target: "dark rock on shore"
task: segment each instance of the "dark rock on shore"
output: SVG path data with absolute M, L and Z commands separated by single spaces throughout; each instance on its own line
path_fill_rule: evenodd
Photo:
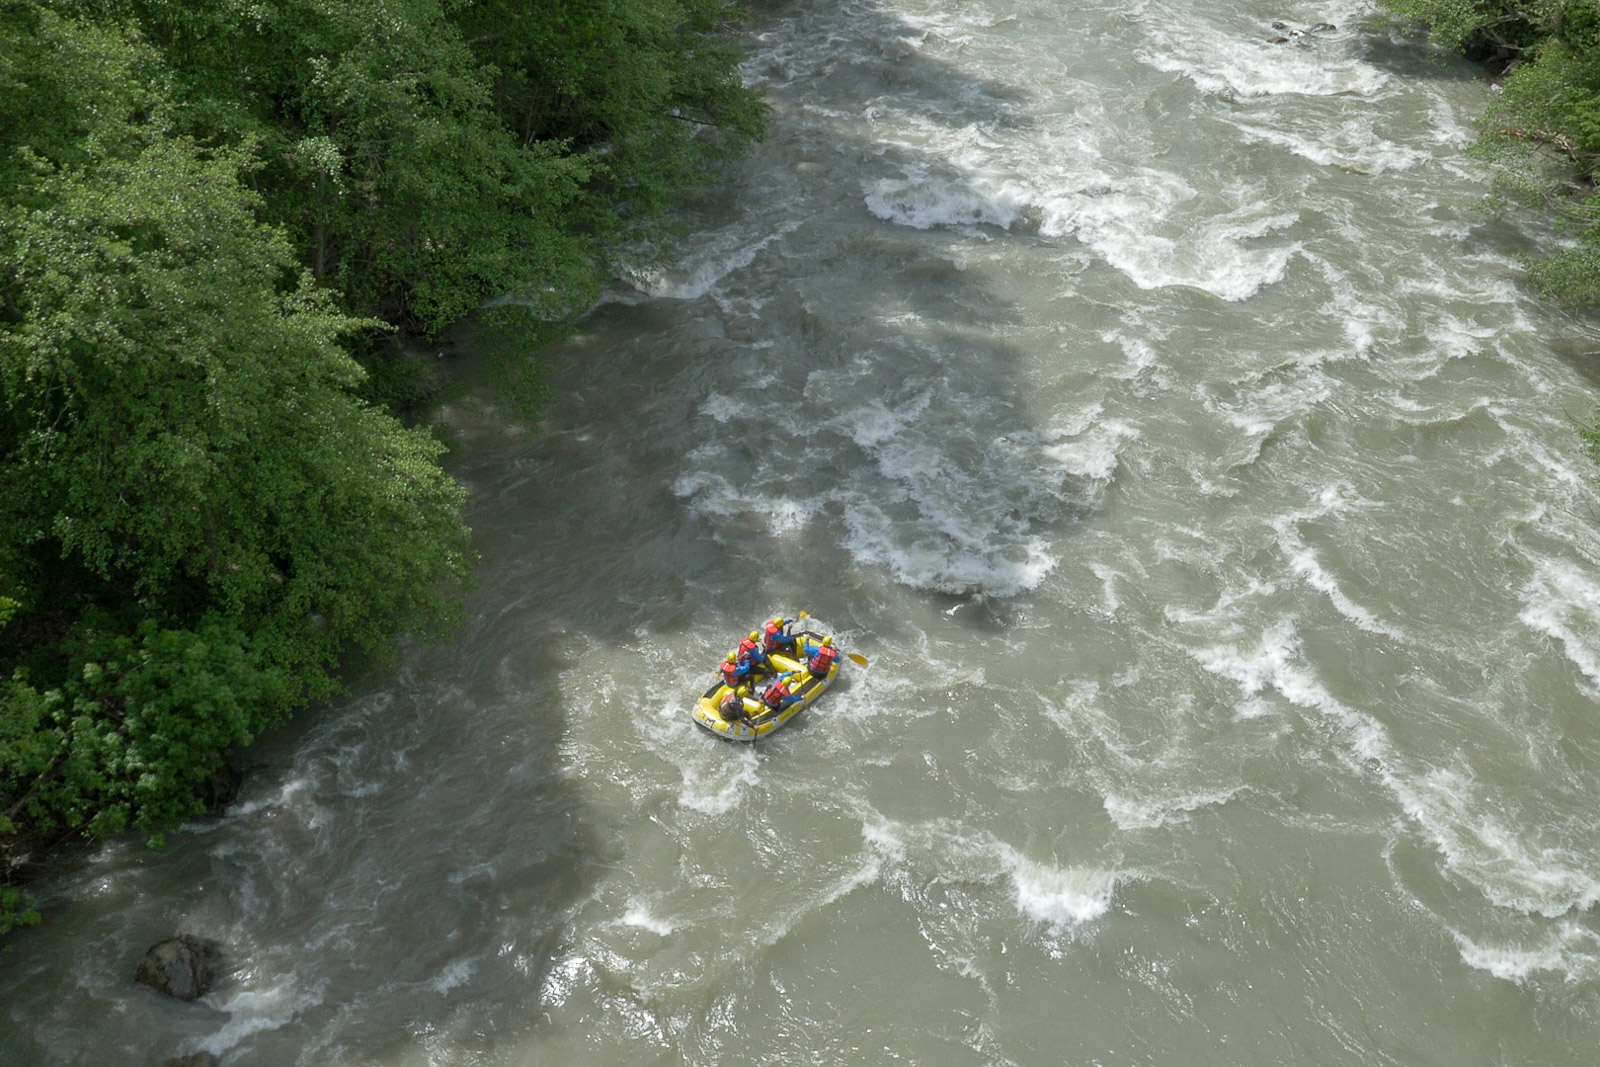
M 235 800 L 243 783 L 244 773 L 238 762 L 240 753 L 231 749 L 223 753 L 222 762 L 200 786 L 199 794 L 208 815 L 220 815 Z
M 138 965 L 136 981 L 183 1000 L 192 1000 L 207 992 L 221 971 L 221 945 L 216 941 L 185 934 L 158 943 L 150 948 Z

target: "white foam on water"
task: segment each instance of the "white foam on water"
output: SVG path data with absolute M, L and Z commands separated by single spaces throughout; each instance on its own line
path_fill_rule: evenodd
M 1331 127 L 1319 127 L 1307 132 L 1241 122 L 1235 124 L 1247 141 L 1284 148 L 1293 154 L 1322 166 L 1331 166 L 1372 175 L 1393 171 L 1405 171 L 1432 158 L 1429 152 L 1396 144 L 1381 137 L 1373 130 L 1370 118 L 1351 118 Z
M 1273 380 L 1247 393 L 1236 401 L 1219 402 L 1207 399 L 1206 408 L 1218 410 L 1228 423 L 1243 432 L 1245 439 L 1238 441 L 1228 457 L 1230 467 L 1247 466 L 1258 459 L 1267 440 L 1283 425 L 1296 423 L 1328 399 L 1334 389 L 1331 380 L 1320 370 L 1308 369 L 1289 380 Z
M 1584 506 L 1590 503 L 1588 488 L 1592 483 L 1592 466 L 1584 460 L 1581 468 L 1567 461 L 1569 457 L 1556 453 L 1544 443 L 1531 436 L 1524 428 L 1510 423 L 1503 417 L 1504 410 L 1491 402 L 1486 407 L 1505 431 L 1516 443 L 1515 456 L 1531 473 L 1546 475 L 1569 491 L 1578 490 Z M 1504 456 L 1503 452 L 1498 451 L 1482 459 L 1485 466 L 1490 466 Z
M 774 231 L 757 237 L 733 228 L 711 235 L 703 241 L 701 248 L 686 255 L 671 267 L 637 274 L 630 279 L 635 286 L 652 297 L 685 300 L 697 299 L 712 291 L 724 278 L 750 265 L 768 246 L 792 233 L 803 224 L 804 218 L 787 220 Z
M 932 401 L 932 392 L 924 390 L 893 407 L 880 398 L 873 398 L 863 405 L 852 409 L 829 422 L 828 426 L 840 430 L 863 449 L 871 449 L 890 440 L 923 417 Z
M 676 928 L 676 924 L 670 921 L 657 918 L 651 913 L 647 905 L 638 898 L 629 898 L 628 909 L 620 920 L 622 924 L 639 928 L 664 937 L 671 934 Z
M 970 392 L 941 373 L 920 389 L 914 380 L 898 398 L 877 397 L 862 403 L 855 381 L 878 374 L 884 357 L 864 354 L 840 373 L 807 375 L 807 397 L 837 412 L 828 421 L 784 428 L 814 446 L 836 432 L 852 441 L 871 460 L 805 480 L 812 497 L 791 496 L 797 484 L 789 458 L 762 454 L 753 462 L 735 462 L 772 407 L 794 408 L 777 399 L 747 407 L 717 394 L 705 403 L 708 425 L 723 424 L 730 428 L 688 454 L 691 466 L 673 482 L 673 492 L 690 500 L 689 514 L 715 520 L 760 517 L 775 537 L 797 534 L 825 512 L 843 520 L 841 546 L 862 562 L 885 567 L 897 581 L 913 587 L 961 595 L 1010 596 L 1039 586 L 1058 564 L 1052 541 L 1056 526 L 1097 501 L 1115 475 L 1124 443 L 1139 437 L 1137 429 L 1123 421 L 1098 418 L 1098 405 L 1070 411 L 1046 428 L 997 426 L 992 417 L 1014 418 L 1013 408 L 982 392 Z
M 1228 301 L 1243 300 L 1282 279 L 1291 260 L 1303 250 L 1297 243 L 1257 249 L 1248 244 L 1297 223 L 1299 212 L 1282 210 L 1282 196 L 1263 185 L 1218 186 L 1205 198 L 1182 174 L 1139 163 L 1118 162 L 1125 152 L 1120 144 L 1102 145 L 1115 125 L 1083 116 L 1103 109 L 1098 87 L 1073 85 L 1064 93 L 1075 115 L 1043 129 L 1025 123 L 1026 135 L 996 122 L 952 129 L 939 118 L 898 109 L 884 115 L 886 128 L 876 133 L 886 147 L 914 160 L 930 158 L 938 162 L 884 162 L 892 173 L 862 179 L 865 207 L 877 218 L 912 228 L 1033 225 L 1043 237 L 1072 237 L 1145 290 L 1174 286 L 1197 288 Z
M 1519 913 L 1553 918 L 1600 903 L 1600 880 L 1585 856 L 1564 845 L 1547 846 L 1537 843 L 1538 830 L 1510 818 L 1483 791 L 1470 768 L 1413 768 L 1395 752 L 1385 727 L 1374 718 L 1345 705 L 1324 687 L 1308 664 L 1303 663 L 1293 618 L 1282 619 L 1266 628 L 1257 646 L 1218 645 L 1189 652 L 1205 670 L 1238 683 L 1247 701 L 1266 691 L 1275 691 L 1295 705 L 1317 711 L 1343 724 L 1352 770 L 1375 774 L 1407 815 L 1444 858 L 1446 866 L 1462 875 L 1494 905 Z
M 1433 362 L 1420 377 L 1432 377 L 1446 364 L 1453 360 L 1475 357 L 1493 348 L 1503 337 L 1503 328 L 1496 325 L 1480 325 L 1456 314 L 1442 312 L 1428 321 L 1428 355 Z M 1401 285 L 1413 290 L 1415 295 L 1433 297 L 1444 301 L 1469 300 L 1482 303 L 1515 302 L 1518 298 L 1514 290 L 1486 291 L 1474 294 L 1459 291 L 1442 283 L 1431 282 L 1423 285 Z
M 1266 38 L 1275 32 L 1263 24 L 1215 25 L 1187 10 L 1158 19 L 1146 20 L 1152 46 L 1135 50 L 1134 59 L 1159 71 L 1187 78 L 1202 92 L 1247 99 L 1280 96 L 1325 96 L 1352 95 L 1372 98 L 1387 86 L 1391 78 L 1375 66 L 1350 57 L 1341 40 L 1350 35 L 1339 32 L 1315 35 L 1302 45 L 1269 43 Z
M 1536 839 L 1549 829 L 1543 825 L 1526 826 L 1526 816 L 1502 810 L 1496 797 L 1488 794 L 1470 768 L 1435 768 L 1420 776 L 1396 782 L 1394 786 L 1408 814 L 1427 831 L 1449 868 L 1463 874 L 1495 905 L 1515 912 L 1555 919 L 1600 903 L 1600 878 L 1589 857 L 1571 848 L 1540 845 Z
M 782 496 L 769 496 L 757 491 L 745 491 L 737 488 L 722 475 L 702 470 L 683 474 L 673 482 L 673 493 L 690 499 L 689 514 L 703 517 L 732 518 L 749 515 L 761 516 L 774 537 L 793 534 L 804 528 L 825 504 L 827 498 L 821 497 L 805 500 Z
M 1269 580 L 1253 575 L 1245 578 L 1240 585 L 1224 588 L 1213 606 L 1203 610 L 1187 609 L 1170 603 L 1163 608 L 1163 614 L 1168 621 L 1181 624 L 1207 626 L 1220 636 L 1238 636 L 1244 633 L 1240 623 L 1253 602 L 1276 593 L 1277 585 Z M 1182 553 L 1176 553 L 1173 558 L 1187 559 Z
M 1101 687 L 1099 682 L 1092 679 L 1064 679 L 1065 694 L 1056 701 L 1046 704 L 1044 714 L 1068 736 L 1077 736 L 1085 732 L 1100 734 L 1100 729 L 1107 721 L 1107 714 L 1099 705 Z M 1126 754 L 1110 745 L 1113 754 L 1121 756 Z
M 1337 263 L 1313 251 L 1307 251 L 1303 255 L 1330 288 L 1330 297 L 1317 308 L 1318 315 L 1339 324 L 1349 347 L 1349 356 L 1367 360 L 1380 340 L 1403 336 L 1406 332 L 1405 317 L 1399 308 L 1380 291 L 1364 273 L 1353 276 L 1344 263 Z M 1341 219 L 1336 222 L 1340 236 L 1355 246 L 1365 243 L 1371 239 L 1351 220 Z
M 1116 591 L 1116 580 L 1127 576 L 1121 572 L 1101 563 L 1093 563 L 1090 571 L 1102 582 L 1101 610 L 1108 616 L 1115 614 L 1121 603 Z
M 877 856 L 869 854 L 859 866 L 846 871 L 821 893 L 801 901 L 793 901 L 797 906 L 780 909 L 776 912 L 776 918 L 769 918 L 763 925 L 759 942 L 760 947 L 768 948 L 787 938 L 797 924 L 809 914 L 833 904 L 860 889 L 878 882 L 882 875 L 883 863 Z M 740 911 L 736 916 L 742 919 L 746 912 Z
M 707 815 L 721 815 L 733 810 L 740 802 L 745 792 L 759 782 L 759 764 L 753 753 L 737 753 L 730 759 L 720 744 L 708 759 L 702 758 L 693 765 L 680 768 L 684 777 L 683 785 L 678 797 L 679 806 Z
M 1464 963 L 1471 967 L 1486 971 L 1498 978 L 1523 985 L 1540 972 L 1553 972 L 1569 983 L 1591 981 L 1600 975 L 1600 935 L 1576 923 L 1566 922 L 1547 933 L 1541 944 L 1488 944 L 1474 939 L 1458 931 L 1451 931 Z
M 903 865 L 907 856 L 907 845 L 900 824 L 886 818 L 865 804 L 857 802 L 856 808 L 862 819 L 862 835 L 866 845 L 888 862 Z
M 1053 431 L 1052 436 L 1059 436 L 1059 441 L 1042 449 L 1043 455 L 1069 474 L 1103 485 L 1112 480 L 1118 468 L 1120 455 L 1125 444 L 1142 436 L 1137 428 L 1120 420 L 1106 419 L 1093 422 L 1087 429 Z
M 750 412 L 748 405 L 724 394 L 713 392 L 700 406 L 700 413 L 720 423 L 727 423 L 734 418 L 744 416 Z
M 1100 340 L 1117 344 L 1127 358 L 1126 368 L 1110 373 L 1112 378 L 1127 380 L 1135 380 L 1148 373 L 1158 370 L 1160 366 L 1159 356 L 1154 346 L 1145 337 L 1131 336 L 1118 329 L 1100 333 Z M 1160 375 L 1152 375 L 1164 386 L 1165 382 Z
M 984 191 L 979 182 L 969 177 L 930 173 L 927 167 L 911 166 L 904 177 L 863 181 L 863 190 L 866 207 L 874 216 L 896 224 L 922 230 L 944 226 L 967 225 L 991 225 L 1007 230 L 1020 218 L 1026 203 L 1010 190 Z
M 1064 867 L 1037 862 L 1005 846 L 1001 846 L 1013 885 L 1015 906 L 1027 919 L 1044 924 L 1056 931 L 1081 926 L 1102 916 L 1110 910 L 1119 879 L 1118 872 L 1098 867 Z
M 846 509 L 845 520 L 849 531 L 842 544 L 856 559 L 885 566 L 895 581 L 913 588 L 956 595 L 983 594 L 1007 598 L 1038 587 L 1058 565 L 1058 557 L 1049 551 L 1047 539 L 1035 535 L 992 548 L 955 542 L 933 531 L 919 533 L 867 503 L 859 503 Z
M 261 811 L 279 808 L 294 808 L 310 804 L 310 799 L 314 794 L 314 784 L 308 776 L 300 775 L 283 781 L 273 792 L 263 797 L 242 801 L 229 807 L 225 812 L 230 816 L 249 816 Z
M 453 961 L 446 966 L 428 983 L 430 988 L 442 995 L 465 984 L 477 969 L 474 960 L 464 958 Z
M 1242 648 L 1235 644 L 1217 645 L 1189 652 L 1206 671 L 1236 682 L 1247 699 L 1267 690 L 1276 691 L 1293 704 L 1334 718 L 1346 727 L 1351 752 L 1358 761 L 1383 761 L 1391 757 L 1391 748 L 1382 725 L 1370 717 L 1345 706 L 1326 689 L 1310 666 L 1303 662 L 1294 617 L 1284 617 L 1265 627 L 1257 645 Z
M 918 11 L 902 8 L 897 11 L 898 21 L 918 32 L 917 41 L 921 43 L 931 36 L 941 42 L 960 46 L 973 42 L 973 31 L 990 31 L 1018 20 L 1015 14 L 994 14 L 978 8 L 965 9 L 953 12 L 944 10 Z
M 1093 921 L 1110 909 L 1118 883 L 1127 877 L 1126 873 L 1097 866 L 1064 866 L 1035 861 L 988 831 L 972 831 L 955 819 L 936 819 L 911 825 L 889 820 L 859 800 L 856 805 L 863 820 L 863 837 L 885 865 L 910 876 L 911 884 L 920 885 L 1010 883 L 1012 904 L 1023 917 L 1058 934 Z
M 1358 604 L 1345 593 L 1336 580 L 1322 565 L 1315 552 L 1300 539 L 1294 519 L 1281 517 L 1273 522 L 1280 547 L 1294 574 L 1312 588 L 1324 594 L 1340 614 L 1365 631 L 1384 635 L 1401 642 L 1408 640 L 1403 632 L 1382 622 L 1374 613 Z
M 976 431 L 973 403 L 963 396 L 940 397 L 937 421 L 930 397 L 919 394 L 895 408 L 876 402 L 842 414 L 838 423 L 872 458 L 881 481 L 859 473 L 837 491 L 847 532 L 841 543 L 859 560 L 887 567 L 896 580 L 913 587 L 961 595 L 1010 596 L 1038 586 L 1057 566 L 1050 528 L 1071 515 L 1074 508 L 1091 506 L 1115 472 L 1119 445 L 1137 434 L 1131 427 L 1117 422 L 1081 420 L 1088 427 L 1078 435 L 1023 429 L 988 437 L 982 446 L 970 438 Z M 966 420 L 949 427 L 943 415 Z
M 1533 576 L 1519 592 L 1524 605 L 1518 619 L 1530 628 L 1553 639 L 1580 674 L 1579 687 L 1592 698 L 1600 699 L 1600 623 L 1600 580 L 1596 579 L 1593 568 L 1583 568 L 1568 560 L 1535 557 Z
M 1227 789 L 1207 790 L 1173 796 L 1154 796 L 1132 797 L 1113 792 L 1103 797 L 1103 804 L 1107 813 L 1120 829 L 1127 830 L 1158 828 L 1169 823 L 1183 821 L 1194 812 L 1204 808 L 1224 805 L 1244 790 L 1245 786 L 1235 786 Z
M 568 953 L 553 960 L 539 992 L 539 1003 L 547 1008 L 561 1007 L 579 989 L 593 984 L 599 975 L 593 962 L 580 952 L 570 951 Z
M 208 995 L 201 1001 L 229 1015 L 229 1020 L 218 1030 L 202 1039 L 193 1046 L 193 1051 L 211 1053 L 220 1057 L 252 1034 L 275 1029 L 290 1024 L 300 1012 L 322 1003 L 324 992 L 322 983 L 311 989 L 301 989 L 296 975 L 282 975 L 273 983 L 258 988 L 240 988 L 221 996 Z
M 1199 289 L 1227 302 L 1242 301 L 1283 279 L 1289 263 L 1304 250 L 1300 242 L 1258 250 L 1245 243 L 1296 224 L 1300 215 L 1274 210 L 1274 198 L 1264 190 L 1226 189 L 1237 205 L 1229 211 L 1181 212 L 1177 208 L 1199 195 L 1180 176 L 1145 167 L 1112 182 L 1106 191 L 1042 195 L 1037 202 L 1042 214 L 1040 233 L 1049 236 L 1074 236 L 1143 290 L 1180 287 Z

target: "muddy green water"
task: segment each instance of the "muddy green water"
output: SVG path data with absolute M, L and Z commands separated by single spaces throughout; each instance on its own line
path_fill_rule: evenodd
M 246 1065 L 1176 1065 L 1580 1065 L 1600 1060 L 1600 508 L 1574 426 L 1596 408 L 1596 331 L 1528 297 L 1516 257 L 1546 241 L 1527 220 L 1488 221 L 1473 211 L 1486 179 L 1463 151 L 1490 91 L 1474 72 L 1375 26 L 1359 3 L 770 0 L 756 12 L 746 75 L 774 105 L 770 136 L 705 213 L 672 269 L 618 288 L 552 356 L 558 393 L 540 431 L 515 430 L 470 398 L 443 411 L 484 561 L 460 638 L 359 678 L 351 697 L 263 744 L 241 803 L 156 852 L 118 841 L 71 861 L 43 889 L 51 919 L 0 959 L 6 1065 L 149 1063 L 197 1049 Z M 803 607 L 872 661 L 766 744 L 735 747 L 696 731 L 685 710 L 732 639 L 766 613 Z M 169 1002 L 130 982 L 142 948 L 179 929 L 222 938 L 240 968 L 198 1005 Z M 1272 19 L 1337 25 L 1298 44 L 1267 44 Z

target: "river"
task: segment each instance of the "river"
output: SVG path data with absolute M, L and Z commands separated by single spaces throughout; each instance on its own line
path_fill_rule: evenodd
M 0 958 L 8 1065 L 142 1064 L 205 1049 L 229 1067 L 308 1065 L 1183 1065 L 1567 1065 L 1593 1062 L 1600 1039 L 1600 505 L 1576 429 L 1596 409 L 1596 328 L 1530 296 L 1517 257 L 1555 241 L 1529 218 L 1479 215 L 1488 176 L 1464 151 L 1491 90 L 1479 72 L 1378 24 L 1359 2 L 763 0 L 750 24 L 746 77 L 773 105 L 770 136 L 693 218 L 694 230 L 669 268 L 618 286 L 550 356 L 556 393 L 536 431 L 502 420 L 474 382 L 483 343 L 462 327 L 464 395 L 440 411 L 483 561 L 460 636 L 358 675 L 347 698 L 262 741 L 240 802 L 154 851 L 122 839 L 68 858 L 40 890 L 48 919 Z M 768 613 L 802 608 L 871 662 L 758 747 L 718 742 L 685 712 L 737 635 Z M 179 930 L 220 938 L 238 969 L 197 1005 L 167 1000 L 130 981 L 144 947 Z M 1337 27 L 1272 45 L 1272 20 Z

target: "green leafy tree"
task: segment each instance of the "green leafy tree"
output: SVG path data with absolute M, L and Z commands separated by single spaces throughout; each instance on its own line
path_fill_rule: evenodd
M 1445 48 L 1463 51 L 1474 58 L 1513 57 L 1543 37 L 1543 26 L 1553 17 L 1558 17 L 1560 0 L 1385 0 L 1383 6 L 1397 15 L 1425 26 L 1436 43 Z
M 397 629 L 425 628 L 446 614 L 438 583 L 465 578 L 465 532 L 456 516 L 462 493 L 436 466 L 442 446 L 360 402 L 350 393 L 362 373 L 337 343 L 338 335 L 366 325 L 342 316 L 295 264 L 283 234 L 254 221 L 255 197 L 238 179 L 247 162 L 234 150 L 206 153 L 184 138 L 154 133 L 134 156 L 97 159 L 90 167 L 41 168 L 29 193 L 43 203 L 0 213 L 0 260 L 13 284 L 15 319 L 0 335 L 0 376 L 14 412 L 0 440 L 0 476 L 11 487 L 0 512 L 25 543 L 47 541 L 97 576 L 178 617 L 214 607 L 276 636 L 279 660 L 297 668 L 321 668 L 351 645 L 373 652 Z
M 333 670 L 351 652 L 382 656 L 398 633 L 441 633 L 458 611 L 454 592 L 469 580 L 468 533 L 458 517 L 464 493 L 438 466 L 442 445 L 356 398 L 362 373 L 339 340 L 376 324 L 346 316 L 298 263 L 283 230 L 260 222 L 251 143 L 209 149 L 175 130 L 162 86 L 139 78 L 159 66 L 137 37 L 38 12 L 5 72 L 11 98 L 51 100 L 51 120 L 82 129 L 78 140 L 37 136 L 7 107 L 15 134 L 3 163 L 17 179 L 0 214 L 0 527 L 0 579 L 8 582 L 5 616 L 32 600 L 31 623 L 59 609 L 55 676 L 37 683 L 19 672 L 0 685 L 0 841 L 19 847 L 65 833 L 155 830 L 195 810 L 194 786 L 214 770 L 224 748 L 244 743 L 303 701 L 334 690 Z M 0 910 L 17 917 L 19 903 L 8 894 Z
M 268 7 L 227 0 L 110 0 L 81 6 L 143 26 L 181 83 L 180 126 L 196 138 L 257 143 L 264 165 L 254 179 L 272 219 L 285 225 L 316 278 L 340 290 L 349 309 L 382 314 L 432 333 L 488 299 L 510 294 L 541 340 L 549 336 L 537 323 L 565 322 L 590 304 L 625 246 L 634 258 L 670 231 L 668 208 L 705 186 L 729 151 L 759 135 L 764 108 L 737 78 L 738 53 L 725 32 L 735 11 L 714 0 L 601 0 L 530 4 L 498 0 L 293 0 Z
M 511 0 L 468 0 L 454 14 L 476 53 L 498 73 L 496 102 L 506 124 L 525 142 L 558 141 L 596 161 L 596 179 L 585 207 L 588 227 L 637 241 L 659 235 L 666 208 L 683 196 L 700 190 L 715 173 L 706 160 L 738 149 L 761 135 L 767 107 L 738 80 L 740 53 L 728 32 L 740 11 L 716 0 L 590 0 L 531 5 Z
M 381 319 L 431 333 L 491 300 L 496 337 L 541 343 L 565 328 L 623 263 L 651 253 L 672 231 L 670 207 L 706 187 L 727 155 L 759 135 L 764 107 L 740 83 L 722 0 L 280 0 L 8 0 L 0 4 L 0 486 L 0 827 L 0 882 L 17 854 L 63 835 L 160 830 L 196 810 L 195 789 L 222 757 L 309 699 L 330 693 L 348 656 L 383 656 L 399 634 L 439 635 L 454 621 L 471 556 L 459 488 L 440 468 L 442 445 L 361 399 L 371 387 L 352 350 L 372 364 Z M 0 932 L 34 917 L 15 890 L 0 883 Z

